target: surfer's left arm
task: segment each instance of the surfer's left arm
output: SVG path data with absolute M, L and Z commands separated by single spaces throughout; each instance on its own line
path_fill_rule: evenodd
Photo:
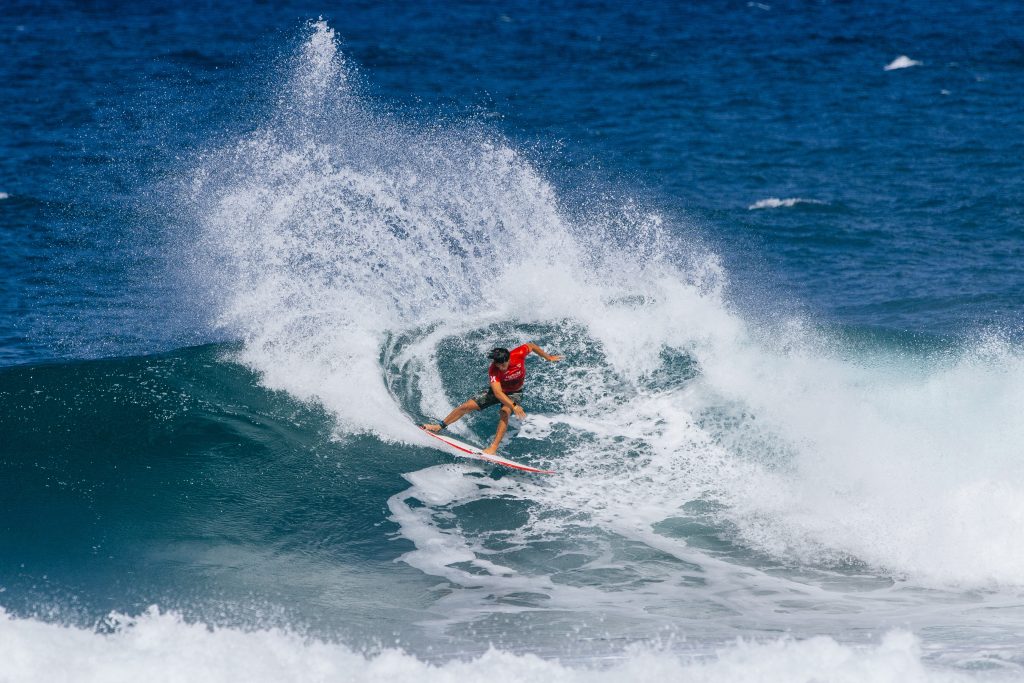
M 532 342 L 528 342 L 526 345 L 530 348 L 530 350 L 550 362 L 555 362 L 563 360 L 563 356 L 559 355 L 547 354 L 541 347 Z

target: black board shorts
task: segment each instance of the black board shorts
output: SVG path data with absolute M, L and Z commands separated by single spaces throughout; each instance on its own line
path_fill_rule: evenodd
M 488 387 L 470 398 L 475 401 L 481 410 L 500 403 L 491 388 Z M 518 392 L 506 394 L 514 403 L 521 404 L 522 392 Z

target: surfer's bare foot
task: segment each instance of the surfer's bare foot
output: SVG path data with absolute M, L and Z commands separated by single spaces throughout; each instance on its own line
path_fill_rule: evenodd
M 498 445 L 492 445 L 482 451 L 484 454 L 491 455 L 495 455 L 498 449 Z
M 434 432 L 436 433 L 441 431 L 441 426 L 438 424 L 425 424 L 427 423 L 421 425 L 421 428 L 427 431 Z

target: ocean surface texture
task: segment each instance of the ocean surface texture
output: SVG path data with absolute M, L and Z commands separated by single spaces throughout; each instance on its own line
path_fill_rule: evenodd
M 1014 2 L 744 0 L 691 3 L 554 2 L 78 3 L 8 1 L 0 20 L 0 681 L 765 681 L 1024 681 L 1024 5 Z M 534 476 L 456 459 L 417 429 L 486 386 L 487 350 L 531 341 L 566 360 L 529 359 L 522 431 L 502 445 L 504 456 L 557 472 Z M 494 408 L 455 424 L 453 436 L 484 445 L 494 432 Z

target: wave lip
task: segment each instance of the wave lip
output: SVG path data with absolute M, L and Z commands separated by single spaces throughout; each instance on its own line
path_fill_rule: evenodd
M 915 60 L 905 55 L 900 55 L 887 65 L 884 68 L 885 71 L 897 70 L 922 65 L 922 61 Z
M 768 198 L 762 199 L 747 207 L 750 210 L 754 210 L 787 207 L 792 207 L 798 204 L 825 205 L 828 203 L 820 200 L 799 198 L 800 197 L 783 199 L 772 197 Z

